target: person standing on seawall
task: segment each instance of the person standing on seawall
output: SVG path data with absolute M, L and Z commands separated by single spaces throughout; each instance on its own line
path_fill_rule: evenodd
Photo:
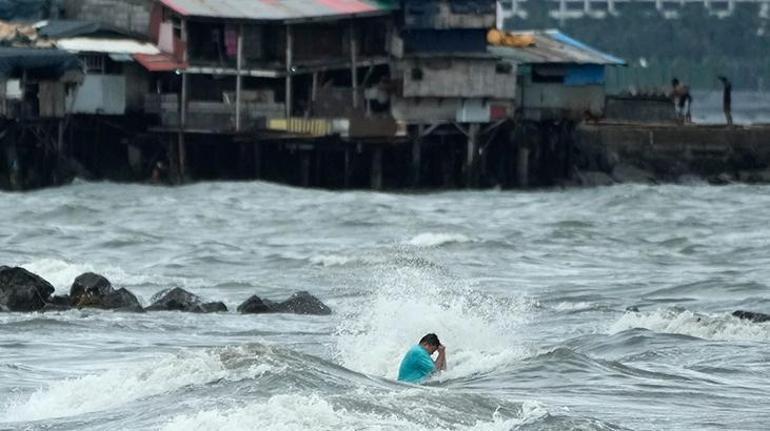
M 446 355 L 445 346 L 441 344 L 436 334 L 431 333 L 424 336 L 420 341 L 407 352 L 402 361 L 399 370 L 398 381 L 418 384 L 423 382 L 436 372 L 446 370 Z M 435 361 L 431 357 L 437 350 L 439 355 Z
M 691 108 L 693 99 L 690 93 L 689 86 L 682 83 L 676 78 L 673 78 L 672 83 L 672 98 L 674 102 L 678 120 L 682 123 L 692 123 Z
M 728 128 L 733 126 L 733 120 L 731 111 L 732 93 L 732 83 L 724 76 L 719 76 L 718 79 L 722 82 L 723 88 L 723 109 L 726 119 Z

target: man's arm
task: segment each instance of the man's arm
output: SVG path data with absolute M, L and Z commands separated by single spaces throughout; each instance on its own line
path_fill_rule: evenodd
M 438 348 L 438 356 L 435 362 L 435 366 L 437 371 L 442 371 L 446 370 L 446 357 L 445 346 L 441 344 Z

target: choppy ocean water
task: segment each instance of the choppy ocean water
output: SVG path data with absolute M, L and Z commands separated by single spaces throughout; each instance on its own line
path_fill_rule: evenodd
M 20 265 L 48 279 L 63 294 L 78 274 L 94 270 L 136 293 L 146 303 L 159 290 L 178 285 L 211 300 L 223 300 L 232 310 L 251 294 L 279 300 L 298 290 L 309 290 L 334 309 L 332 316 L 153 313 L 128 314 L 88 310 L 41 314 L 0 314 L 0 429 L 65 430 L 371 430 L 765 430 L 770 419 L 770 324 L 751 324 L 729 316 L 736 308 L 770 313 L 770 226 L 770 187 L 622 186 L 584 190 L 529 192 L 486 191 L 408 195 L 304 190 L 259 183 L 209 183 L 177 188 L 81 183 L 67 187 L 22 194 L 0 194 L 0 264 Z M 422 388 L 393 382 L 401 355 L 426 332 L 436 331 L 448 347 L 449 370 Z

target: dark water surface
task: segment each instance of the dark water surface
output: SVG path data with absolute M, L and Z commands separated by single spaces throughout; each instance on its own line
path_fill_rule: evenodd
M 21 265 L 51 281 L 62 294 L 82 271 L 96 271 L 136 293 L 146 303 L 159 289 L 180 286 L 211 300 L 223 300 L 232 310 L 252 293 L 279 301 L 298 289 L 311 291 L 336 311 L 332 316 L 153 313 L 126 314 L 88 310 L 41 314 L 0 314 L 0 429 L 91 430 L 371 430 L 766 430 L 770 419 L 770 324 L 749 324 L 729 316 L 737 308 L 770 312 L 770 187 L 624 186 L 597 189 L 522 193 L 496 191 L 411 195 L 301 190 L 259 183 L 211 183 L 171 189 L 126 185 L 80 183 L 69 187 L 24 194 L 0 194 L 0 264 Z M 435 330 L 448 347 L 450 370 L 423 388 L 393 382 L 402 353 L 424 333 Z

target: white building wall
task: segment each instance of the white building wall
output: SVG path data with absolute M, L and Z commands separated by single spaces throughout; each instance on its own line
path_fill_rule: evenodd
M 70 94 L 67 98 L 67 106 L 70 113 L 85 114 L 118 115 L 124 115 L 126 108 L 126 81 L 124 76 L 114 75 L 86 75 L 83 82 L 76 92 Z M 72 97 L 75 98 L 73 103 Z

